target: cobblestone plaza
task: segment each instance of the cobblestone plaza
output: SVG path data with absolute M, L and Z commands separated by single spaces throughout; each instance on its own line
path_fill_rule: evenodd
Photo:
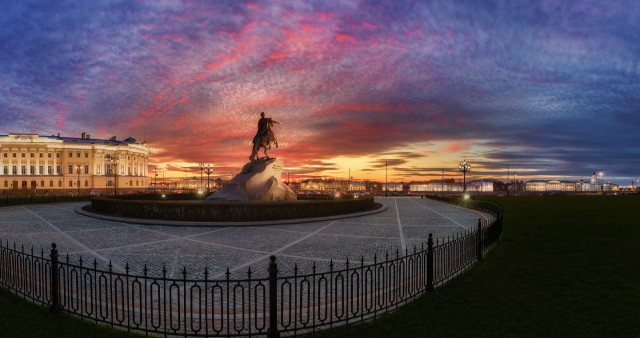
M 441 241 L 471 229 L 477 224 L 478 218 L 486 217 L 475 212 L 454 207 L 430 200 L 417 198 L 376 198 L 376 201 L 388 207 L 384 212 L 365 216 L 320 222 L 280 225 L 236 227 L 186 227 L 132 224 L 90 218 L 76 213 L 75 209 L 88 202 L 30 205 L 0 208 L 0 240 L 5 244 L 23 246 L 26 252 L 31 250 L 48 255 L 52 242 L 56 243 L 63 259 L 68 255 L 70 262 L 77 263 L 82 256 L 84 266 L 91 266 L 95 258 L 99 266 L 104 268 L 111 262 L 115 271 L 124 271 L 128 262 L 131 269 L 129 273 L 142 275 L 145 263 L 151 276 L 161 276 L 164 267 L 168 277 L 182 278 L 183 268 L 187 271 L 187 278 L 203 277 L 204 267 L 208 268 L 210 278 L 224 278 L 228 267 L 232 277 L 244 277 L 249 267 L 255 277 L 267 275 L 268 257 L 275 254 L 281 275 L 292 274 L 297 263 L 299 273 L 310 272 L 315 263 L 318 270 L 327 271 L 332 260 L 335 269 L 344 268 L 348 258 L 351 265 L 383 260 L 386 255 L 395 256 L 397 251 L 412 250 L 426 244 L 429 233 Z

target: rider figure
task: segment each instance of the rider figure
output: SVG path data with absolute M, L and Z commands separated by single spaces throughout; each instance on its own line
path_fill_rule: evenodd
M 270 140 L 274 140 L 275 138 L 272 131 L 271 130 L 270 124 L 273 123 L 279 123 L 276 121 L 272 120 L 272 118 L 265 118 L 265 115 L 262 111 L 260 115 L 261 117 L 258 122 L 258 130 L 253 140 L 254 144 L 258 142 L 261 136 L 267 134 Z M 267 144 L 270 141 L 268 140 Z

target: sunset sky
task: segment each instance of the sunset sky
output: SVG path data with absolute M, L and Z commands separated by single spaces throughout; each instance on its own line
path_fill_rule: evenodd
M 462 177 L 455 169 L 464 158 L 472 165 L 471 177 L 505 179 L 507 165 L 522 178 L 557 178 L 574 180 L 604 170 L 605 178 L 625 186 L 640 176 L 640 3 L 636 1 L 182 1 L 17 1 L 2 1 L 0 25 L 0 134 L 16 133 L 73 136 L 86 132 L 96 138 L 133 137 L 151 145 L 151 161 L 169 177 L 199 176 L 198 163 L 211 163 L 224 179 L 246 164 L 261 110 L 281 123 L 273 128 L 281 147 L 270 151 L 270 155 L 283 159 L 292 177 L 325 176 L 347 178 L 349 168 L 354 179 L 384 179 L 384 161 L 389 161 L 389 181 L 424 180 L 441 177 Z

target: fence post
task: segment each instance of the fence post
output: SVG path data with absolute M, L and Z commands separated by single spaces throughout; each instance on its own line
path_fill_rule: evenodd
M 269 273 L 269 318 L 270 322 L 269 327 L 267 333 L 267 338 L 276 338 L 281 337 L 277 327 L 278 323 L 277 318 L 277 275 L 278 271 L 276 262 L 276 256 L 270 256 Z
M 477 258 L 478 260 L 482 260 L 482 228 L 481 219 L 478 219 L 477 228 L 477 240 L 476 244 L 477 254 Z
M 433 284 L 434 275 L 433 252 L 433 242 L 432 233 L 429 233 L 429 236 L 427 244 L 428 244 L 427 249 L 427 290 L 432 290 L 434 289 Z
M 58 258 L 58 252 L 56 248 L 57 247 L 55 243 L 52 243 L 52 247 L 50 255 L 51 259 L 51 283 L 50 287 L 51 297 L 51 303 L 50 310 L 55 312 L 60 309 L 59 292 L 59 281 Z

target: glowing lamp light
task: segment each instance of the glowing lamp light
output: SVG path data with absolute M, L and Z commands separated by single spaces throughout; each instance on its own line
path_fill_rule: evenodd
M 468 200 L 470 197 L 470 195 L 468 194 L 464 194 L 464 200 Z
M 162 198 L 166 198 L 166 195 L 164 194 L 161 195 Z

